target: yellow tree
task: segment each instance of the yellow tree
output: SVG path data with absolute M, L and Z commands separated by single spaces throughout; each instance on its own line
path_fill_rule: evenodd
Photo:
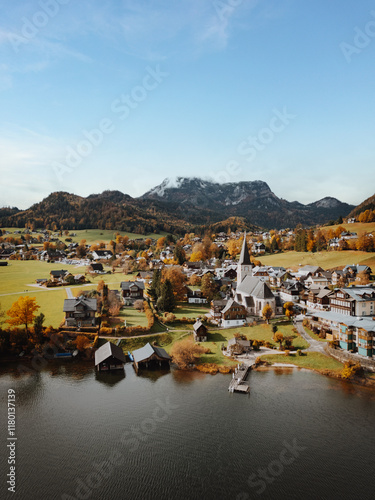
M 27 333 L 28 331 L 28 326 L 33 323 L 33 321 L 36 315 L 35 313 L 40 307 L 36 302 L 36 298 L 31 298 L 28 296 L 21 296 L 11 307 L 7 312 L 9 318 L 6 322 L 12 326 L 17 326 L 24 325 Z
M 171 267 L 163 269 L 162 278 L 163 283 L 167 280 L 169 280 L 172 286 L 173 291 L 176 301 L 181 301 L 185 299 L 186 293 L 185 275 L 178 266 L 174 266 L 176 267 Z
M 265 321 L 269 324 L 269 320 L 273 317 L 273 311 L 272 307 L 268 304 L 267 304 L 263 307 L 262 311 L 262 315 Z

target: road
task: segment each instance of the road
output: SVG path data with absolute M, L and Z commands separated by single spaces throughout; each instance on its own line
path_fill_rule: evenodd
M 325 343 L 326 342 L 317 341 L 307 334 L 302 324 L 302 320 L 300 319 L 294 321 L 294 325 L 295 325 L 297 329 L 299 334 L 310 344 L 308 348 L 303 350 L 305 352 L 319 352 L 323 354 L 327 355 L 324 349 Z

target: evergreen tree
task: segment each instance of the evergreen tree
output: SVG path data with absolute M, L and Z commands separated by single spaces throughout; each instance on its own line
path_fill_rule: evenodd
M 151 285 L 148 292 L 152 300 L 156 301 L 159 298 L 161 289 L 161 280 L 162 274 L 160 269 L 158 269 L 154 271 L 153 278 L 151 282 Z
M 157 306 L 160 311 L 165 312 L 172 312 L 175 307 L 175 300 L 174 296 L 173 289 L 171 282 L 167 279 L 161 286 L 160 295 L 157 301 Z
M 185 251 L 182 247 L 181 245 L 177 244 L 175 247 L 174 252 L 174 256 L 175 262 L 176 260 L 178 264 L 181 265 L 186 261 L 186 255 Z

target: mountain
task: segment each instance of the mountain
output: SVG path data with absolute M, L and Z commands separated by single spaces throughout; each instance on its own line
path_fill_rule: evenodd
M 363 202 L 352 210 L 349 215 L 349 217 L 356 217 L 361 213 L 367 210 L 375 210 L 375 193 L 374 195 L 368 198 Z
M 199 219 L 204 220 L 210 219 L 213 223 L 227 218 L 239 216 L 243 217 L 249 222 L 269 229 L 278 228 L 293 227 L 300 223 L 304 225 L 314 225 L 337 219 L 340 215 L 345 216 L 355 207 L 341 202 L 335 198 L 329 197 L 307 205 L 297 202 L 289 202 L 277 197 L 271 190 L 267 183 L 260 180 L 245 182 L 220 184 L 196 178 L 188 178 L 178 177 L 174 179 L 166 179 L 160 184 L 143 195 L 141 200 L 158 200 L 168 204 L 179 216 L 183 215 L 194 223 L 198 223 Z
M 265 182 L 259 180 L 255 181 L 221 184 L 197 178 L 178 177 L 174 179 L 165 179 L 162 183 L 138 198 L 134 198 L 119 191 L 109 191 L 84 197 L 64 192 L 56 192 L 26 210 L 21 211 L 15 208 L 0 209 L 0 227 L 12 226 L 23 227 L 27 224 L 37 227 L 72 229 L 88 229 L 93 228 L 135 232 L 141 234 L 164 231 L 173 233 L 196 232 L 208 229 L 219 231 L 242 229 L 252 230 L 262 227 L 267 229 L 293 227 L 299 224 L 309 226 L 335 220 L 341 215 L 345 216 L 355 207 L 330 197 L 305 205 L 296 201 L 289 202 L 276 196 Z

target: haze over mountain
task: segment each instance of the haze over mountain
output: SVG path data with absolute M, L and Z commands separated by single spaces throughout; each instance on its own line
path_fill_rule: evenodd
M 40 228 L 45 226 L 69 229 L 95 228 L 124 230 L 144 233 L 156 231 L 182 232 L 212 226 L 219 230 L 229 227 L 251 228 L 262 227 L 267 229 L 293 227 L 300 223 L 306 226 L 324 223 L 347 215 L 354 209 L 353 205 L 346 204 L 332 197 L 327 197 L 310 204 L 305 205 L 297 201 L 289 202 L 276 196 L 265 182 L 259 180 L 253 181 L 221 184 L 198 178 L 177 177 L 173 179 L 167 178 L 162 183 L 138 198 L 133 198 L 119 191 L 109 191 L 84 197 L 62 192 L 53 193 L 42 201 L 23 211 L 6 208 L 0 210 L 0 224 L 5 227 L 10 226 L 24 227 L 26 222 Z

